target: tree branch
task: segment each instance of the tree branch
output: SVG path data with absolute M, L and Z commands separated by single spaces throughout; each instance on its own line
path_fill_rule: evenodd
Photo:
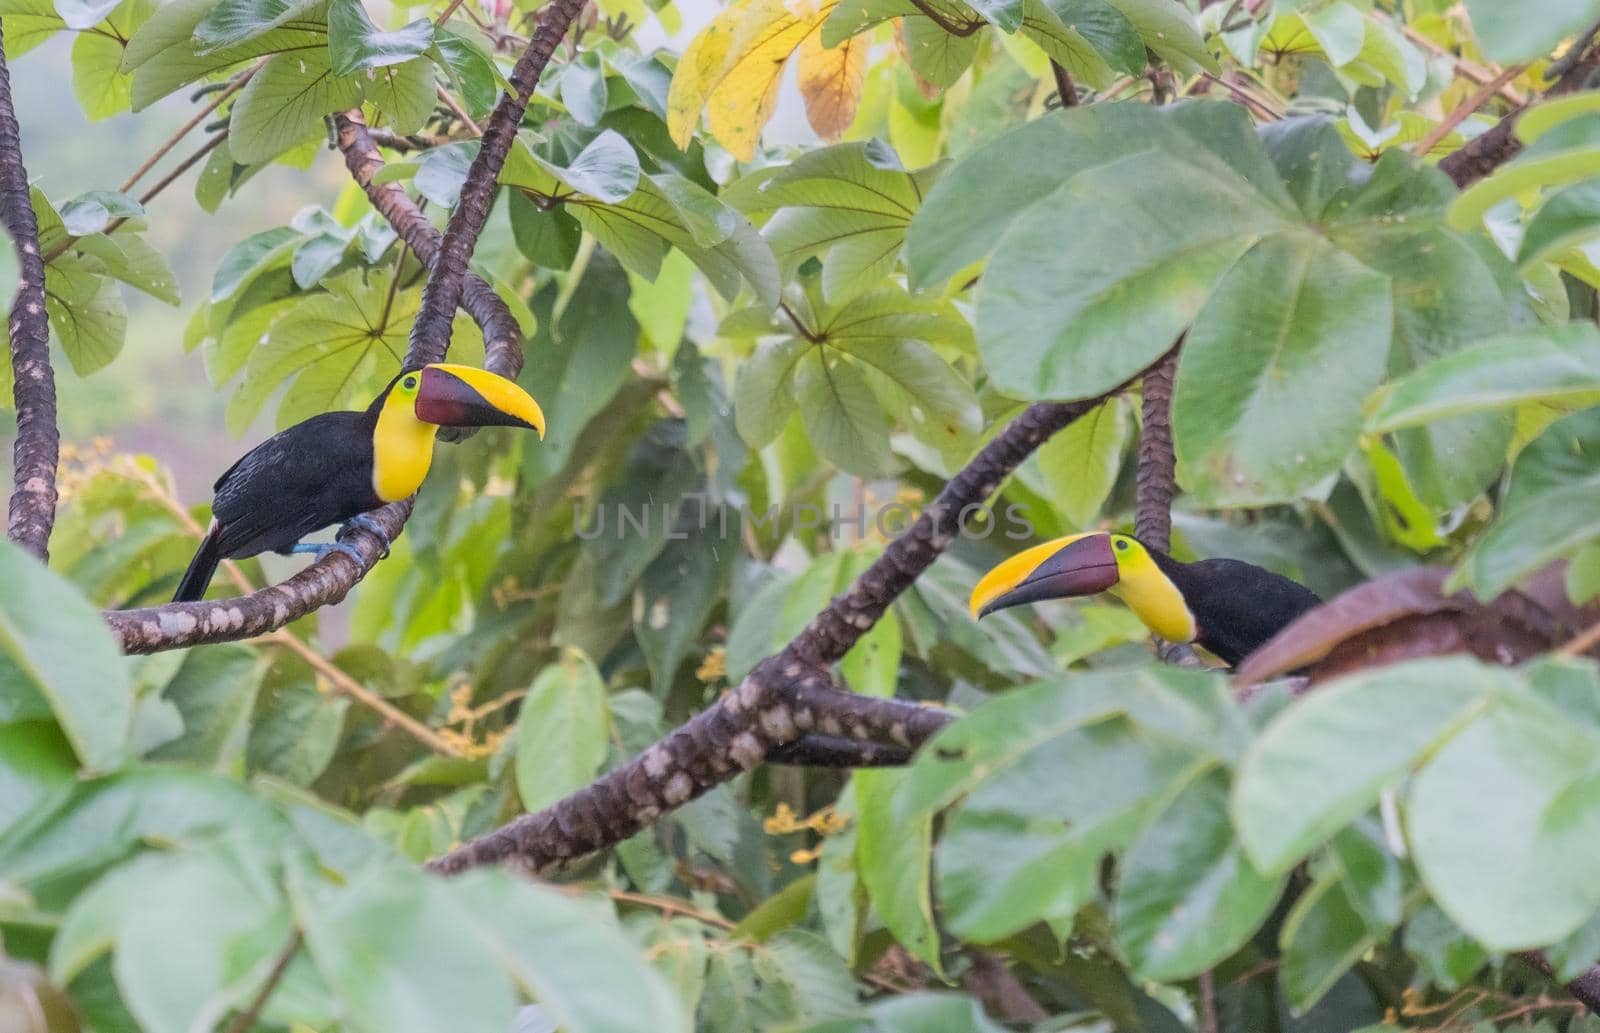
M 18 430 L 14 446 L 14 490 L 9 503 L 9 539 L 46 561 L 57 501 L 56 474 L 59 457 L 59 438 L 54 377 L 50 361 L 48 317 L 45 306 L 45 273 L 40 251 L 37 221 L 31 204 L 29 184 L 21 150 L 20 131 L 14 109 L 8 68 L 0 51 L 0 222 L 11 237 L 19 259 L 20 273 L 17 294 L 10 313 L 9 336 L 14 376 L 13 394 Z
M 1457 186 L 1463 188 L 1487 176 L 1522 150 L 1523 145 L 1514 132 L 1515 123 L 1526 108 L 1520 108 L 1501 119 L 1497 124 L 1439 162 L 1437 167 L 1451 177 Z M 1583 88 L 1588 78 L 1600 65 L 1600 48 L 1591 48 L 1571 64 L 1542 96 L 1548 98 L 1576 92 Z
M 1095 399 L 1065 403 L 1036 402 L 995 437 L 944 488 L 930 508 L 781 652 L 762 661 L 734 690 L 638 756 L 579 791 L 537 813 L 525 815 L 434 860 L 429 867 L 444 874 L 514 859 L 538 871 L 620 842 L 669 811 L 766 760 L 812 734 L 866 741 L 886 740 L 912 751 L 954 717 L 940 708 L 862 696 L 835 688 L 829 670 L 875 623 L 899 595 L 926 571 L 957 535 L 962 510 L 985 503 L 1014 469 L 1049 437 L 1127 386 L 1123 385 Z M 788 751 L 823 747 L 827 739 Z
M 581 8 L 583 0 L 556 0 L 512 75 L 517 95 L 503 95 L 463 191 L 463 197 L 442 240 L 403 191 L 371 186 L 371 178 L 383 163 L 358 116 L 340 115 L 340 145 L 351 172 L 402 237 L 426 262 L 432 254 L 430 275 L 406 360 L 408 367 L 442 360 L 447 352 L 454 309 L 464 298 L 466 263 L 481 229 L 498 173 L 514 137 L 515 128 L 556 43 Z M 363 529 L 342 529 L 339 539 L 353 545 L 362 557 L 360 564 L 342 553 L 330 553 L 281 584 L 239 597 L 102 613 L 125 652 L 144 653 L 263 636 L 322 607 L 339 602 L 384 555 L 385 544 Z M 487 367 L 514 378 L 522 364 L 520 328 L 491 289 L 479 279 L 467 308 L 485 332 Z M 379 508 L 371 514 L 391 541 L 399 535 L 414 505 L 410 499 Z M 425 322 L 443 327 L 442 333 L 418 335 Z M 454 264 L 439 262 L 448 253 L 458 256 Z M 452 282 L 436 288 L 441 279 Z
M 1171 552 L 1171 505 L 1176 494 L 1175 459 L 1170 410 L 1180 342 L 1145 374 L 1142 384 L 1142 425 L 1136 475 L 1135 534 L 1142 542 L 1165 552 Z
M 103 612 L 102 616 L 126 653 L 151 653 L 209 643 L 238 640 L 265 635 L 324 606 L 339 602 L 384 554 L 385 544 L 364 529 L 352 528 L 342 531 L 338 539 L 354 546 L 363 558 L 359 565 L 343 552 L 332 552 L 281 583 L 243 596 L 207 601 L 171 603 L 156 607 Z M 400 533 L 413 505 L 410 499 L 384 506 L 370 514 L 392 541 Z
M 370 202 L 427 267 L 433 267 L 444 237 L 398 183 L 375 183 L 377 174 L 385 164 L 359 108 L 335 116 L 336 140 L 350 174 L 364 190 Z M 504 301 L 486 281 L 469 271 L 464 277 L 460 305 L 480 327 L 485 339 L 485 364 L 491 370 L 514 380 L 523 366 L 523 339 L 520 326 Z
M 405 363 L 408 368 L 439 361 L 448 350 L 453 314 L 461 298 L 467 267 L 473 247 L 486 222 L 497 188 L 499 175 L 533 91 L 558 44 L 585 5 L 585 0 L 552 0 L 541 11 L 537 30 L 515 65 L 509 79 L 512 91 L 502 95 L 484 130 L 482 146 L 467 175 L 458 202 L 450 218 L 431 270 L 412 331 Z

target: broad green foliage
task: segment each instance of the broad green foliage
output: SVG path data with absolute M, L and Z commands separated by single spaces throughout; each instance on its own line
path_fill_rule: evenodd
M 526 386 L 548 416 L 545 439 L 492 429 L 440 448 L 405 533 L 345 604 L 268 639 L 121 658 L 95 609 L 164 603 L 209 516 L 169 437 L 209 441 L 206 481 L 267 429 L 370 401 L 399 370 L 428 273 L 330 151 L 329 116 L 358 108 L 383 150 L 375 184 L 408 194 L 439 227 L 454 209 L 537 6 L 295 0 L 0 0 L 12 77 L 46 76 L 91 119 L 180 121 L 216 102 L 149 177 L 111 190 L 143 158 L 109 147 L 100 188 L 72 197 L 29 159 L 58 375 L 103 387 L 153 361 L 197 363 L 227 408 L 214 422 L 163 392 L 155 457 L 67 439 L 50 569 L 0 544 L 0 1016 L 36 999 L 92 1031 L 228 1029 L 271 984 L 250 1030 L 901 1033 L 1094 1030 L 1225 1033 L 1526 1028 L 1595 1033 L 1558 987 L 1600 961 L 1600 674 L 1591 658 L 1425 657 L 1240 697 L 1228 674 L 1155 664 L 1144 626 L 1113 598 L 1046 604 L 972 620 L 966 599 L 984 569 L 1029 544 L 1093 528 L 1133 529 L 1142 402 L 1135 383 L 1041 445 L 834 669 L 851 691 L 947 706 L 954 720 L 898 771 L 703 768 L 735 777 L 652 819 L 617 847 L 536 879 L 497 871 L 438 879 L 420 864 L 613 773 L 720 698 L 853 584 L 977 451 L 1030 404 L 1113 393 L 1180 342 L 1171 416 L 1179 483 L 1173 552 L 1270 566 L 1328 598 L 1370 576 L 1431 564 L 1479 599 L 1530 583 L 1543 608 L 1600 598 L 1600 105 L 1593 90 L 1541 99 L 1566 42 L 1600 17 L 1600 0 L 1275 0 L 735 0 L 713 11 L 658 0 L 592 5 L 556 49 L 516 133 L 473 265 L 522 328 Z M 149 224 L 187 206 L 188 178 L 150 184 L 193 156 L 194 216 L 227 252 L 198 278 L 150 244 Z M 1462 190 L 1436 166 L 1524 101 L 1514 156 Z M 313 198 L 280 225 L 233 223 L 286 168 Z M 139 293 L 182 312 L 183 340 L 143 340 Z M 483 333 L 464 312 L 454 322 L 450 360 L 482 364 Z M 298 565 L 270 555 L 237 572 L 262 587 Z M 1555 983 L 1517 957 L 1542 949 Z

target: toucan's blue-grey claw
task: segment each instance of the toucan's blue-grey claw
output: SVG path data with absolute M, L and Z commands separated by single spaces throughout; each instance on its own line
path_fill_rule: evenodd
M 331 543 L 318 544 L 306 543 L 298 543 L 292 546 L 286 551 L 290 554 L 309 554 L 315 557 L 314 562 L 319 561 L 331 552 L 341 552 L 353 560 L 359 569 L 365 565 L 364 559 L 359 550 L 352 546 L 338 541 Z
M 352 528 L 366 531 L 374 536 L 382 543 L 383 549 L 381 558 L 387 558 L 390 554 L 390 540 L 384 530 L 372 516 L 362 513 L 345 522 L 344 528 Z

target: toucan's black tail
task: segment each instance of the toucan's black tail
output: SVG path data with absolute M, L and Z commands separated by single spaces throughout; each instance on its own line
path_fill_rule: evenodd
M 173 602 L 198 601 L 203 597 L 213 577 L 221 557 L 219 550 L 219 528 L 214 524 L 201 543 L 173 597 Z

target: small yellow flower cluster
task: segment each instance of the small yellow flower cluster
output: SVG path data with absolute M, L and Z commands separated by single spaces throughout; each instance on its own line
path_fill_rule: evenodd
M 471 705 L 474 689 L 470 682 L 462 681 L 449 691 L 450 708 L 446 717 L 445 725 L 461 725 L 459 729 L 446 727 L 439 730 L 439 736 L 455 747 L 468 759 L 476 759 L 494 754 L 505 740 L 508 730 L 486 731 L 480 742 L 475 736 L 476 725 L 481 719 L 524 695 L 520 690 L 490 701 L 476 708 Z
M 96 474 L 110 467 L 118 457 L 112 457 L 113 440 L 109 437 L 102 436 L 94 438 L 87 446 L 79 446 L 71 442 L 63 441 L 60 445 L 57 478 L 57 490 L 61 501 L 65 501 L 73 495 L 82 491 Z
M 698 667 L 695 673 L 696 678 L 705 683 L 710 683 L 726 677 L 726 649 L 719 646 L 713 648 L 706 656 Z
M 849 825 L 849 817 L 838 814 L 831 803 L 801 820 L 795 812 L 787 803 L 779 803 L 775 811 L 764 823 L 764 831 L 770 835 L 784 835 L 808 830 L 825 839 L 841 832 Z M 813 848 L 798 850 L 789 855 L 791 862 L 798 865 L 812 862 L 819 856 L 821 848 L 820 844 Z

